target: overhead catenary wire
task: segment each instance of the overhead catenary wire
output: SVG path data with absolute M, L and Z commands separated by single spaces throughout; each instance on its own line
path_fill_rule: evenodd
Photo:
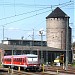
M 48 9 L 46 8 L 51 9 L 49 8 L 53 9 L 52 8 L 57 6 L 61 6 L 65 4 L 67 5 L 67 3 L 74 3 L 72 2 L 74 1 L 70 2 L 66 2 L 59 5 L 60 4 L 56 5 L 49 5 L 48 7 L 44 7 L 44 8 L 32 11 L 19 14 L 17 14 L 3 18 L 0 19 L 1 20 L 10 18 L 19 16 L 30 13 L 38 11 Z M 16 12 L 15 7 L 16 4 L 14 2 L 14 9 Z M 68 4 L 70 5 L 72 4 Z M 37 5 L 36 4 L 36 6 L 37 6 Z
M 28 19 L 28 18 L 33 18 L 34 16 L 41 15 L 42 13 L 46 13 L 45 8 L 47 10 L 47 8 L 50 9 L 48 10 L 49 12 L 53 10 L 50 10 L 51 9 L 51 6 L 52 6 L 52 9 L 54 9 L 56 7 L 59 6 L 60 8 L 67 7 L 67 9 L 69 9 L 69 7 L 66 6 L 69 6 L 73 4 L 74 3 L 69 1 L 69 2 L 62 3 L 57 5 L 48 5 L 48 6 L 44 5 L 43 6 L 41 5 L 40 6 L 44 7 L 42 9 L 34 10 L 33 11 L 25 12 L 25 13 L 21 13 L 21 14 L 15 14 L 16 15 L 8 16 L 8 17 L 6 17 L 3 19 L 2 20 L 4 20 L 4 19 L 10 19 L 10 18 L 14 18 L 23 15 L 32 13 L 37 12 L 36 14 L 32 15 L 31 16 L 25 17 L 21 19 L 16 20 L 14 19 L 15 21 L 12 21 L 8 23 L 6 23 L 1 25 L 7 25 L 15 22 L 22 21 L 22 20 Z M 39 5 L 36 4 L 36 9 Z M 15 3 L 15 6 L 16 6 L 16 3 Z M 40 11 L 43 10 L 43 12 Z M 40 12 L 39 14 L 38 11 Z M 28 32 L 29 30 L 27 30 Z M 15 9 L 16 10 L 16 9 Z M 41 14 L 40 13 L 41 13 Z M 26 30 L 25 31 L 26 31 Z
M 35 5 L 35 4 L 31 4 L 19 3 L 15 3 L 15 6 L 23 6 L 27 7 L 25 6 L 30 7 L 34 7 Z M 9 3 L 5 2 L 7 3 L 0 3 L 0 6 L 5 5 L 6 6 L 10 6 L 8 5 L 13 6 L 14 6 L 14 3 Z M 51 5 L 54 6 L 63 5 L 64 4 L 73 2 L 75 1 L 67 1 L 69 2 L 60 3 L 57 5 Z M 41 4 L 37 4 L 36 3 L 36 7 L 40 6 L 38 7 L 43 6 L 43 7 L 46 6 L 52 6 L 50 5 Z
M 46 7 L 41 9 L 40 9 L 27 12 L 19 14 L 18 14 L 11 16 L 3 18 L 0 19 L 1 20 L 10 18 L 20 16 L 22 15 L 31 13 L 42 10 L 49 8 L 51 7 Z
M 43 12 L 33 15 L 27 17 L 14 21 L 4 24 L 2 25 L 6 25 L 16 22 L 29 18 L 36 16 L 41 14 L 46 13 L 52 10 L 48 10 L 48 11 Z M 70 3 L 69 5 L 71 5 Z M 21 15 L 21 14 L 20 13 L 20 15 Z
M 4 24 L 2 25 L 6 25 L 16 22 L 26 19 L 36 16 L 42 14 L 49 12 L 50 10 L 43 12 L 33 15 L 27 17 L 14 21 Z

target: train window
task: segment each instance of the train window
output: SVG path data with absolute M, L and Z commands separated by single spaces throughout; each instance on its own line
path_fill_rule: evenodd
M 17 57 L 17 61 L 18 63 L 18 59 Z
M 14 60 L 17 61 L 17 58 Z
M 18 58 L 16 60 L 18 63 Z
M 8 60 L 11 61 L 11 59 Z
M 19 58 L 19 61 L 22 62 L 22 58 Z
M 13 60 L 16 61 L 16 58 Z
M 18 59 L 17 57 L 17 61 L 18 63 Z
M 12 60 L 9 58 L 5 59 L 4 60 L 4 61 L 8 61 L 8 62 Z
M 21 63 L 21 59 L 20 57 L 20 61 Z
M 16 58 L 17 63 L 18 62 L 18 58 Z
M 20 58 L 18 58 L 18 61 L 20 61 Z
M 17 59 L 16 57 L 16 61 L 17 63 Z
M 20 57 L 19 60 L 17 61 L 20 61 Z
M 17 61 L 16 57 L 15 59 L 15 63 Z
M 12 60 L 15 61 L 15 59 Z
M 8 59 L 5 60 L 8 61 Z
M 11 59 L 8 60 L 11 61 Z
M 23 61 L 24 63 L 24 58 Z
M 12 60 L 15 61 L 15 58 Z
M 15 61 L 15 57 L 14 60 L 12 61 Z
M 16 58 L 13 60 L 16 61 Z
M 19 61 L 21 61 L 21 58 L 19 58 Z
M 22 59 L 21 57 L 21 61 L 22 63 Z
M 10 61 L 10 59 L 7 60 Z
M 20 63 L 20 59 L 19 57 L 19 61 Z
M 26 57 L 25 60 L 24 62 L 26 62 Z
M 19 57 L 18 60 L 19 62 Z
M 15 60 L 16 61 L 17 61 L 16 57 Z

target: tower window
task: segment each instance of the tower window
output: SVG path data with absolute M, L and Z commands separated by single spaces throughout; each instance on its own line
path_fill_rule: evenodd
M 51 18 L 51 20 L 52 20 L 52 19 Z
M 53 38 L 54 38 L 54 37 L 53 36 Z

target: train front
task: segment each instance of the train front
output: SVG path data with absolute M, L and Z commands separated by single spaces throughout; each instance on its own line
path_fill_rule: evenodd
M 38 55 L 30 54 L 31 55 L 27 55 L 27 69 L 32 70 L 39 70 L 39 65 L 40 67 L 38 59 Z

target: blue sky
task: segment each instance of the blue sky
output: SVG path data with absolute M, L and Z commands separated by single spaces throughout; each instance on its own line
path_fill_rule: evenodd
M 69 22 L 72 29 L 72 39 L 74 42 L 75 38 L 75 33 L 74 35 L 75 30 L 74 21 L 75 23 L 74 16 L 75 16 L 74 13 L 74 9 L 75 9 L 73 0 L 0 0 L 0 40 L 2 40 L 3 38 L 3 26 L 4 28 L 4 39 L 9 38 L 10 39 L 21 39 L 22 36 L 24 36 L 24 39 L 32 39 L 33 29 L 34 31 L 34 39 L 40 40 L 39 31 L 39 30 L 43 29 L 44 31 L 43 33 L 44 37 L 43 35 L 43 40 L 46 40 L 46 36 L 44 35 L 46 35 L 45 31 L 46 33 L 46 16 L 48 16 L 52 11 L 53 10 L 58 6 L 59 7 L 69 16 L 70 16 L 70 22 Z

